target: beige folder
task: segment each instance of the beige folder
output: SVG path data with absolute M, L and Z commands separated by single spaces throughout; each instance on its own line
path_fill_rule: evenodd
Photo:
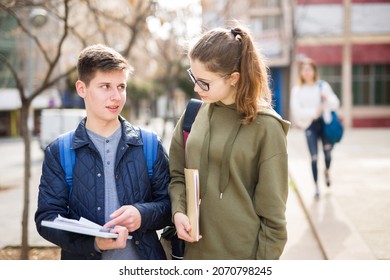
M 185 174 L 186 190 L 187 211 L 187 215 L 189 219 L 192 229 L 190 233 L 191 236 L 194 240 L 199 241 L 199 234 L 200 236 L 199 227 L 199 222 L 200 194 L 199 177 L 199 173 L 197 169 L 188 169 L 184 169 Z

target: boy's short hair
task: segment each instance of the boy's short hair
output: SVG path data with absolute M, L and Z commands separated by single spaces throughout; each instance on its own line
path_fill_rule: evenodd
M 87 47 L 83 50 L 81 52 L 79 56 L 77 65 L 78 75 L 78 79 L 82 81 L 87 85 L 94 77 L 97 71 L 107 72 L 119 70 L 126 71 L 128 75 L 132 73 L 133 68 L 123 56 L 112 48 L 106 46 L 102 44 L 96 44 Z

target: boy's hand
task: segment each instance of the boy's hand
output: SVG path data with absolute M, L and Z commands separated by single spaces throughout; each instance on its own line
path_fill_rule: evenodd
M 114 228 L 109 231 L 112 233 L 117 233 L 119 237 L 115 238 L 104 238 L 96 237 L 95 240 L 97 247 L 102 251 L 114 249 L 122 249 L 126 247 L 126 243 L 128 236 L 128 231 L 125 227 L 121 226 L 115 226 Z
M 131 205 L 126 205 L 121 207 L 117 210 L 113 212 L 110 216 L 113 219 L 104 225 L 104 227 L 109 227 L 117 225 L 120 225 L 126 227 L 129 232 L 133 232 L 140 228 L 141 224 L 141 215 L 137 208 Z

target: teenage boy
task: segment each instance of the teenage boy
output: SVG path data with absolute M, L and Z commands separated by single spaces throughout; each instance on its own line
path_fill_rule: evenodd
M 156 159 L 153 166 L 153 178 L 150 180 L 143 150 L 143 142 L 139 130 L 123 118 L 120 114 L 126 101 L 126 83 L 133 67 L 117 52 L 106 46 L 100 44 L 87 47 L 80 53 L 77 65 L 78 79 L 75 85 L 78 94 L 84 101 L 87 115 L 76 128 L 71 145 L 77 155 L 73 172 L 73 187 L 70 192 L 61 163 L 58 138 L 46 148 L 39 188 L 38 207 L 35 216 L 36 227 L 40 235 L 61 248 L 61 259 L 166 259 L 165 254 L 156 232 L 171 222 L 171 208 L 167 188 L 170 179 L 169 172 L 168 157 L 159 137 Z M 95 237 L 41 226 L 41 220 L 53 220 L 59 215 L 72 219 L 83 217 L 107 228 L 112 228 L 111 232 L 119 234 L 117 239 Z

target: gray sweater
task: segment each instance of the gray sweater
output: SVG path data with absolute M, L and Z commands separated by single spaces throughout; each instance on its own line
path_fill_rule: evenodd
M 110 215 L 121 206 L 118 199 L 114 174 L 115 154 L 121 135 L 121 128 L 118 128 L 110 137 L 105 138 L 89 130 L 87 130 L 89 136 L 101 155 L 104 166 L 105 186 L 105 221 L 107 222 L 111 220 Z M 122 249 L 107 250 L 102 252 L 102 260 L 122 260 L 139 259 L 138 255 L 132 240 L 127 240 L 126 248 Z

